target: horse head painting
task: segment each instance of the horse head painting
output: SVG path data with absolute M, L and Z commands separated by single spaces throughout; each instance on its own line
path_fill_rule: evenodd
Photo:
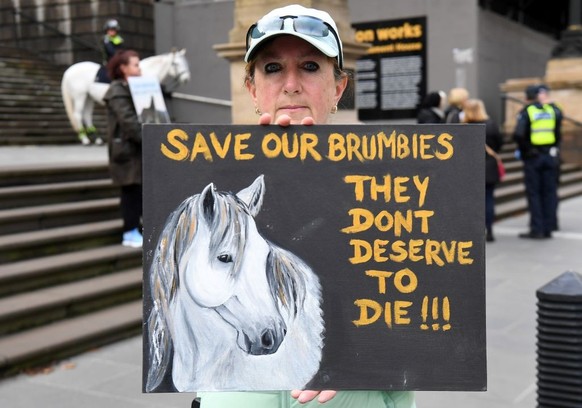
M 149 274 L 152 303 L 147 322 L 148 363 L 145 390 L 150 393 L 158 388 L 166 376 L 170 376 L 175 389 L 180 392 L 226 390 L 274 390 L 303 388 L 318 371 L 322 355 L 324 326 L 321 305 L 321 289 L 318 277 L 299 257 L 265 239 L 258 230 L 255 219 L 262 205 L 265 187 L 262 174 L 249 186 L 237 193 L 217 191 L 211 182 L 203 191 L 184 200 L 166 221 L 154 252 Z
M 89 60 L 71 65 L 64 73 L 61 83 L 61 89 L 63 101 L 69 121 L 83 144 L 89 144 L 96 131 L 93 121 L 93 112 L 95 103 L 103 105 L 103 98 L 110 84 L 96 82 L 96 78 L 100 65 Z M 190 69 L 185 56 L 186 50 L 180 50 L 145 58 L 139 61 L 143 76 L 152 76 L 158 79 L 166 92 L 170 92 L 190 80 Z

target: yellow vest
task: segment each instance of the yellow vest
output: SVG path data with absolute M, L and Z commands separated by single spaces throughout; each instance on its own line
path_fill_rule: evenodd
M 526 108 L 530 122 L 531 136 L 530 135 L 531 144 L 535 146 L 540 145 L 550 145 L 555 144 L 556 140 L 555 132 L 556 122 L 556 117 L 555 112 L 552 106 L 545 103 L 542 108 L 538 108 L 536 105 L 531 105 Z

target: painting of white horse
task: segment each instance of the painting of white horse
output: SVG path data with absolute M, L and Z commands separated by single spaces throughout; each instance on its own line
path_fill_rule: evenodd
M 184 200 L 167 219 L 154 252 L 149 274 L 152 303 L 147 322 L 147 377 L 145 387 L 146 392 L 156 391 L 166 376 L 170 376 L 175 389 L 181 392 L 224 390 L 274 390 L 303 388 L 318 371 L 322 355 L 324 326 L 321 305 L 321 289 L 318 277 L 307 264 L 297 256 L 265 239 L 258 230 L 255 219 L 262 205 L 265 191 L 265 178 L 261 175 L 249 186 L 237 193 L 218 191 L 211 182 L 203 191 Z
M 93 112 L 95 103 L 103 105 L 103 98 L 110 84 L 95 82 L 100 65 L 90 61 L 84 61 L 72 65 L 64 72 L 61 84 L 62 99 L 71 125 L 79 137 L 80 141 L 84 144 L 89 144 L 92 136 L 96 131 L 93 121 Z M 142 59 L 140 63 L 142 75 L 156 77 L 167 92 L 171 92 L 180 85 L 190 81 L 190 70 L 185 55 L 186 51 L 183 49 Z

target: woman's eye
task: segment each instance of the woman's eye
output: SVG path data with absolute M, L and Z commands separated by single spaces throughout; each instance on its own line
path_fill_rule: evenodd
M 219 255 L 217 258 L 220 262 L 227 263 L 229 263 L 233 261 L 232 258 L 232 256 L 228 254 L 221 254 L 223 255 Z
M 307 62 L 303 64 L 304 69 L 305 69 L 309 71 L 317 71 L 319 68 L 319 64 L 318 64 L 315 62 Z
M 269 63 L 265 65 L 264 70 L 267 73 L 271 73 L 278 72 L 280 69 L 280 65 L 276 63 Z

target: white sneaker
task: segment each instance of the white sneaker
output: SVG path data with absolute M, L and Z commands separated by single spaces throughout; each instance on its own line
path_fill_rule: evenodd
M 136 227 L 135 229 L 125 232 L 124 231 L 122 245 L 125 246 L 136 248 L 141 248 L 143 245 L 143 237 L 142 235 Z
M 91 142 L 89 138 L 84 134 L 79 134 L 79 136 L 78 136 L 81 143 L 86 146 L 87 144 L 88 146 Z

